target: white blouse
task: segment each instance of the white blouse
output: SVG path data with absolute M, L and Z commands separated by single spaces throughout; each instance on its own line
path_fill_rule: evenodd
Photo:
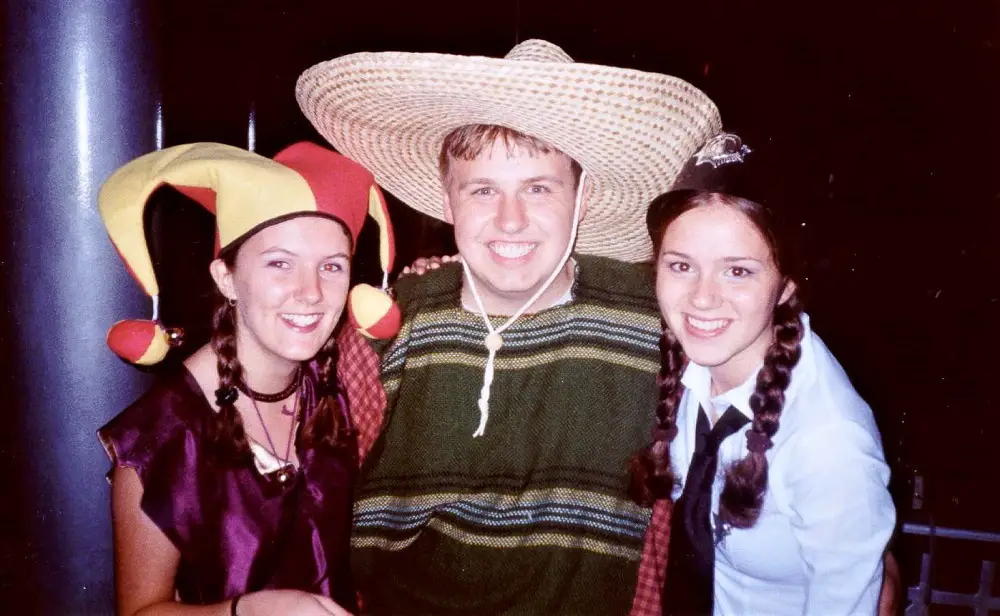
M 895 526 L 895 511 L 887 486 L 890 473 L 884 459 L 880 435 L 869 406 L 857 394 L 839 363 L 810 327 L 808 315 L 803 315 L 802 355 L 793 372 L 774 445 L 768 452 L 768 485 L 760 518 L 752 529 L 731 529 L 716 546 L 715 583 L 715 614 L 791 615 L 876 614 L 882 578 L 882 555 Z M 711 403 L 720 415 L 730 404 L 752 419 L 749 399 L 755 387 L 757 371 L 740 386 L 713 398 L 709 369 L 690 363 L 681 379 L 685 389 L 678 412 L 678 434 L 671 447 L 671 460 L 681 481 L 673 496 L 679 498 L 692 453 L 699 404 L 704 404 L 708 415 Z M 713 487 L 713 510 L 717 514 L 725 467 L 747 454 L 745 430 L 739 430 L 720 444 L 719 471 Z

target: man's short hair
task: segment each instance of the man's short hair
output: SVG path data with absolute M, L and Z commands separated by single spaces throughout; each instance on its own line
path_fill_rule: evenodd
M 565 153 L 544 141 L 504 126 L 480 124 L 470 124 L 454 129 L 444 139 L 439 156 L 439 168 L 442 181 L 447 182 L 451 158 L 469 161 L 481 155 L 483 151 L 492 146 L 498 139 L 503 141 L 510 156 L 517 148 L 527 151 L 530 155 L 555 153 L 565 155 Z M 577 161 L 567 155 L 570 160 L 574 179 L 574 189 L 576 188 L 582 173 L 582 168 Z

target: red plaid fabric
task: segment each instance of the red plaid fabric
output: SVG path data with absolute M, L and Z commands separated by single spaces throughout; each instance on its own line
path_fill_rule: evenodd
M 661 499 L 654 504 L 651 519 L 647 531 L 638 574 L 638 580 L 630 616 L 660 616 L 662 611 L 661 596 L 666 574 L 667 556 L 667 549 L 670 533 L 670 520 L 671 502 Z
M 358 435 L 359 460 L 363 461 L 378 436 L 381 429 L 387 406 L 387 398 L 380 380 L 380 360 L 368 341 L 351 327 L 344 327 L 338 338 L 339 356 L 337 369 L 340 382 L 347 400 L 350 414 Z

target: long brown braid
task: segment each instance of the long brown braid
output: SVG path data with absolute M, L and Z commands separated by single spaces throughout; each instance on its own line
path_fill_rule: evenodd
M 680 380 L 687 361 L 680 344 L 669 329 L 664 326 L 659 343 L 661 358 L 661 365 L 657 380 L 659 392 L 656 426 L 653 430 L 653 441 L 633 456 L 630 462 L 630 475 L 629 496 L 641 506 L 651 506 L 654 501 L 670 497 L 675 481 L 675 477 L 670 465 L 669 447 L 677 432 L 676 421 L 677 411 L 683 390 Z
M 213 315 L 213 331 L 210 344 L 216 356 L 219 385 L 216 394 L 216 403 L 220 411 L 212 415 L 206 426 L 209 445 L 220 459 L 238 464 L 247 460 L 251 453 L 242 418 L 235 405 L 237 394 L 236 384 L 243 378 L 243 369 L 237 356 L 235 307 L 219 293 Z
M 785 401 L 785 392 L 791 380 L 792 372 L 801 355 L 800 343 L 803 333 L 801 321 L 802 306 L 794 293 L 789 299 L 775 308 L 773 318 L 774 339 L 767 349 L 762 367 L 757 376 L 756 387 L 749 401 L 754 416 L 751 429 L 747 434 L 749 451 L 744 458 L 731 464 L 725 471 L 725 482 L 720 498 L 720 519 L 737 528 L 751 528 L 758 519 L 767 487 L 768 464 L 765 453 L 772 445 L 772 439 L 779 427 L 781 414 Z
M 335 448 L 341 445 L 349 434 L 350 426 L 344 424 L 341 414 L 339 395 L 340 391 L 337 373 L 338 352 L 336 330 L 315 358 L 319 383 L 319 400 L 310 420 L 303 426 L 302 439 L 303 447 L 324 447 Z

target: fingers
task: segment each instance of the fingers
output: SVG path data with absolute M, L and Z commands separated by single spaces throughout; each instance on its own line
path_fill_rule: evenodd
M 409 265 L 403 268 L 400 274 L 401 276 L 410 275 L 422 275 L 431 270 L 437 269 L 444 264 L 460 262 L 461 260 L 460 255 L 442 255 L 444 256 L 422 257 L 418 258 Z

